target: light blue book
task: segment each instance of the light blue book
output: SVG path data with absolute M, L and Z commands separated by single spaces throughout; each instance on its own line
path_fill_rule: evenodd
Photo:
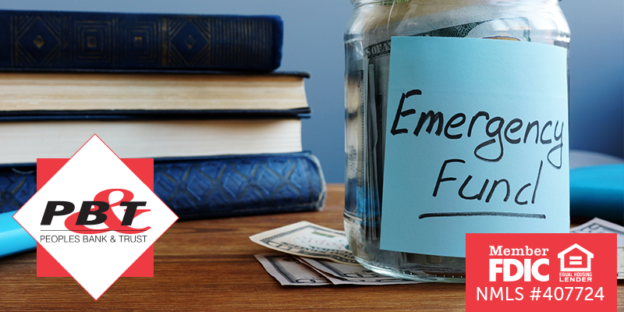
M 624 164 L 611 164 L 603 165 L 575 168 L 570 171 L 570 216 L 576 217 L 599 218 L 620 224 L 624 224 Z

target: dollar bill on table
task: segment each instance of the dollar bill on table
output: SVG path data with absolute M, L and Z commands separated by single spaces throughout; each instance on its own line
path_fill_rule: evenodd
M 255 255 L 255 257 L 262 265 L 268 273 L 272 276 L 283 286 L 318 286 L 331 285 L 332 283 L 322 275 L 318 273 L 291 256 L 286 254 L 269 254 L 265 255 Z
M 617 279 L 624 279 L 624 246 L 618 246 L 617 249 L 617 267 L 618 265 Z
M 624 246 L 624 227 L 598 218 L 595 218 L 579 226 L 570 229 L 570 233 L 613 233 L 617 234 L 617 246 Z
M 570 230 L 571 233 L 613 233 L 617 234 L 617 279 L 624 279 L 624 227 L 598 218 L 594 218 L 586 223 L 571 229 Z
M 314 286 L 337 285 L 382 285 L 405 284 L 415 284 L 420 283 L 415 281 L 409 281 L 377 275 L 361 267 L 350 265 L 339 264 L 328 260 L 318 260 L 330 265 L 334 265 L 344 270 L 336 270 L 333 275 L 328 273 L 324 273 L 299 257 L 286 254 L 267 254 L 265 255 L 255 255 L 255 257 L 267 271 L 271 275 L 283 286 Z M 340 278 L 337 276 L 355 276 L 360 275 L 367 276 L 367 278 Z M 380 276 L 375 278 L 371 276 Z
M 408 284 L 418 284 L 423 282 L 421 282 L 399 279 L 378 274 L 361 266 L 347 265 L 325 260 L 297 257 L 299 261 L 306 264 L 320 274 L 321 274 L 335 285 L 385 285 Z
M 268 248 L 297 256 L 328 259 L 340 263 L 352 265 L 358 265 L 352 253 L 348 248 L 348 244 L 346 236 L 343 231 L 339 231 L 316 225 L 306 221 L 302 221 L 297 223 L 264 232 L 251 236 L 250 239 L 254 242 Z

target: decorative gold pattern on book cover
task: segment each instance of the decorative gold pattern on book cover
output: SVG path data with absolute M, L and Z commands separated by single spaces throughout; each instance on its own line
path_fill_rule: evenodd
M 83 13 L 22 12 L 0 11 L 0 19 L 10 18 L 10 64 L 0 64 L 1 67 L 88 68 L 154 68 L 248 69 L 267 70 L 275 69 L 281 58 L 282 24 L 279 17 L 199 16 L 133 14 Z
M 308 152 L 300 153 L 260 155 L 223 156 L 189 159 L 156 160 L 154 166 L 154 192 L 182 219 L 188 219 L 250 215 L 255 214 L 319 210 L 324 206 L 326 187 L 320 164 L 316 158 Z M 18 210 L 36 191 L 36 169 L 33 165 L 16 168 L 0 167 L 0 213 Z

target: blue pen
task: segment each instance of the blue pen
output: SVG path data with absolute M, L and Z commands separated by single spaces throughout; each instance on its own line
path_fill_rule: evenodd
M 12 212 L 0 213 L 0 258 L 17 253 L 33 249 L 36 247 L 36 241 L 12 218 L 16 211 L 10 211 Z

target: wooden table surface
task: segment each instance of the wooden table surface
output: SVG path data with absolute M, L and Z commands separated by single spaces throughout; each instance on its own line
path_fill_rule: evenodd
M 362 286 L 283 287 L 266 272 L 252 255 L 269 251 L 247 239 L 254 234 L 285 225 L 304 220 L 335 229 L 343 229 L 344 185 L 329 185 L 327 203 L 323 212 L 299 213 L 181 222 L 173 225 L 155 245 L 155 270 L 153 278 L 120 278 L 97 302 L 71 278 L 36 278 L 36 252 L 30 252 L 0 259 L 0 311 L 28 311 L 35 310 L 58 311 L 131 311 L 244 310 L 309 310 L 330 311 L 361 310 L 463 311 L 465 307 L 465 284 L 437 284 Z M 618 310 L 624 311 L 624 283 L 618 283 Z

